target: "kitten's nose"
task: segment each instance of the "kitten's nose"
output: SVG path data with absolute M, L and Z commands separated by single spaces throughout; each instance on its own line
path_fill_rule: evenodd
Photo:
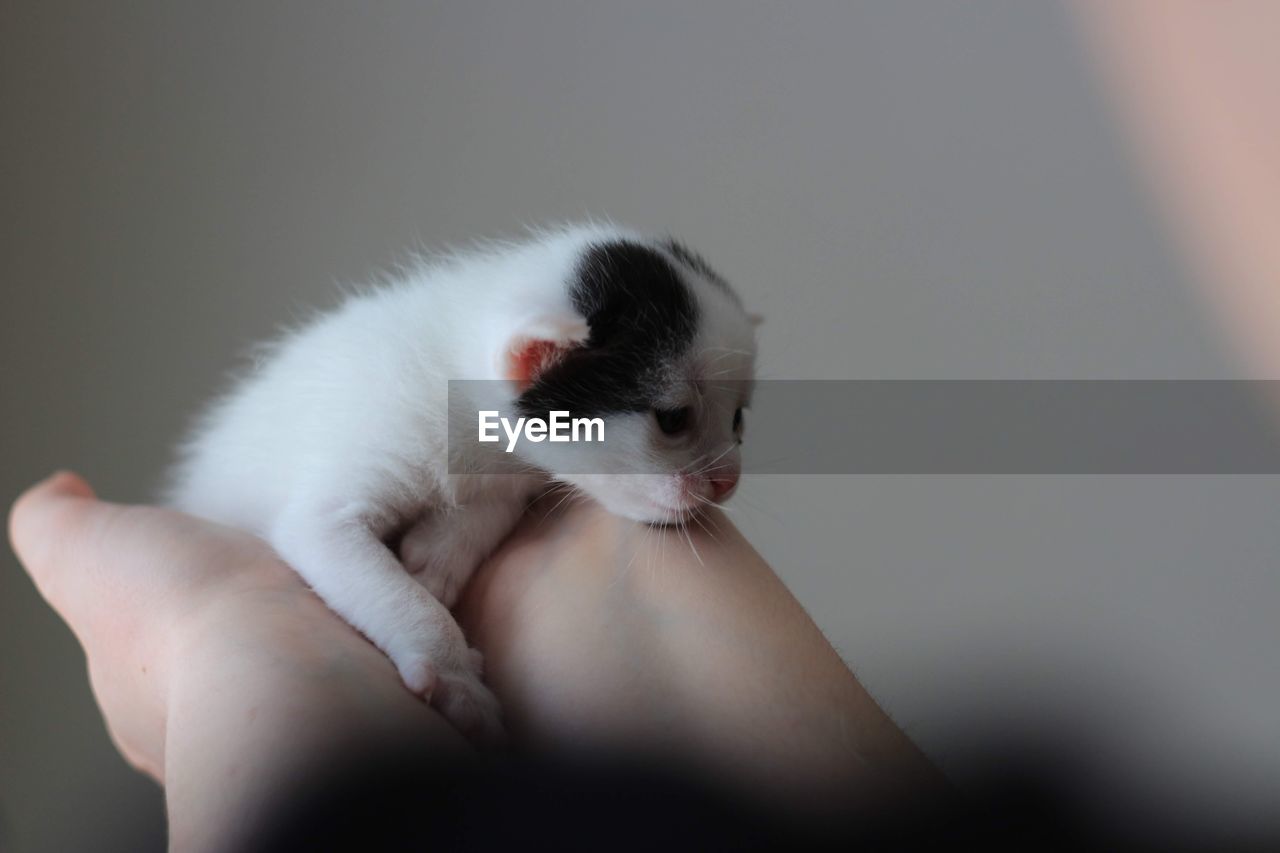
M 713 477 L 710 479 L 713 495 L 713 500 L 718 503 L 727 499 L 733 492 L 738 484 L 739 474 L 736 470 L 727 474 Z

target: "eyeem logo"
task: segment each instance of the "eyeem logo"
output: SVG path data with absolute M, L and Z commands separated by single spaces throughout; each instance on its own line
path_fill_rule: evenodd
M 529 418 L 519 417 L 513 425 L 508 418 L 500 417 L 497 410 L 480 410 L 478 414 L 478 440 L 483 443 L 494 443 L 502 440 L 498 432 L 499 425 L 508 439 L 504 452 L 511 453 L 522 433 L 526 440 L 537 443 L 547 440 L 554 442 L 602 442 L 604 438 L 604 423 L 602 418 L 570 418 L 568 411 L 549 411 L 550 421 L 535 417 Z

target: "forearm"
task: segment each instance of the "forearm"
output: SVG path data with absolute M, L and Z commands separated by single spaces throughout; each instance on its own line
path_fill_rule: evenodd
M 686 534 L 656 530 L 614 518 L 591 504 L 544 524 L 531 519 L 475 581 L 463 612 L 464 623 L 487 656 L 490 679 L 504 704 L 509 724 L 522 740 L 550 745 L 647 749 L 651 753 L 691 760 L 718 777 L 797 801 L 862 799 L 941 785 L 937 772 L 875 704 L 794 598 L 744 538 L 718 513 Z

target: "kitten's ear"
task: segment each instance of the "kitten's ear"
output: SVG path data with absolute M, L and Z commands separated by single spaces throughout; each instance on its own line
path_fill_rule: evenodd
M 522 324 L 509 340 L 500 358 L 499 369 L 503 377 L 514 384 L 519 391 L 524 391 L 547 369 L 558 362 L 572 349 L 585 343 L 590 331 L 587 322 L 576 314 L 538 316 Z

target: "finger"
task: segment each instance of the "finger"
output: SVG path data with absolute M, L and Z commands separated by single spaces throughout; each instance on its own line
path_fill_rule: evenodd
M 59 577 L 66 566 L 82 548 L 82 542 L 103 524 L 119 508 L 97 500 L 92 489 L 84 479 L 73 473 L 64 471 L 56 473 L 31 487 L 16 500 L 9 513 L 8 532 L 13 549 L 43 595 L 58 609 L 63 597 L 60 593 Z
M 71 472 L 59 471 L 32 486 L 17 498 L 10 510 L 8 521 L 9 539 L 15 551 L 24 564 L 39 561 L 40 551 L 52 535 L 64 532 L 68 522 L 75 521 L 70 515 L 94 500 L 93 490 L 84 479 Z

